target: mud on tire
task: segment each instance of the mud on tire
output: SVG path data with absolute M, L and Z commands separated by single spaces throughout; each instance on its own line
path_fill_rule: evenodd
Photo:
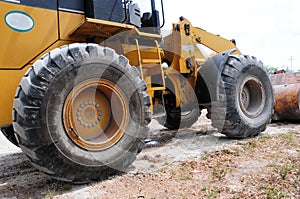
M 215 127 L 222 133 L 229 137 L 236 138 L 254 137 L 266 129 L 266 125 L 270 122 L 274 103 L 272 86 L 267 73 L 264 69 L 262 63 L 253 57 L 242 55 L 231 55 L 223 68 L 221 75 L 221 80 L 219 83 L 219 101 L 212 104 L 211 114 L 212 124 Z
M 114 50 L 94 44 L 71 44 L 52 51 L 34 63 L 22 79 L 14 101 L 13 120 L 13 125 L 18 137 L 20 147 L 38 169 L 57 179 L 77 183 L 83 183 L 106 178 L 112 174 L 123 170 L 135 160 L 136 155 L 140 152 L 144 145 L 143 141 L 147 134 L 147 126 L 151 119 L 151 114 L 149 110 L 150 101 L 145 83 L 140 77 L 137 69 L 130 66 L 128 60 L 124 57 L 116 54 Z

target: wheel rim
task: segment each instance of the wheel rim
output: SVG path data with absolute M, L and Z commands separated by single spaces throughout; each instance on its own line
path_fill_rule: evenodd
M 118 86 L 111 82 L 106 80 L 92 79 L 80 83 L 74 87 L 67 97 L 63 109 L 63 121 L 66 132 L 71 140 L 78 146 L 86 150 L 97 151 L 104 150 L 116 144 L 123 136 L 128 122 L 129 109 L 125 99 L 126 98 Z
M 263 86 L 260 80 L 256 77 L 252 76 L 247 76 L 249 77 L 245 78 L 241 85 L 239 89 L 238 102 L 239 100 L 239 107 L 241 107 L 242 112 L 247 116 L 251 118 L 255 118 L 261 114 L 264 108 L 266 99 L 265 91 Z

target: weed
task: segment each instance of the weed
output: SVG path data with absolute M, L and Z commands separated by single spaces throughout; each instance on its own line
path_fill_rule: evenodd
M 188 180 L 192 178 L 188 175 L 183 175 L 181 178 L 181 180 Z
M 278 171 L 277 172 L 283 180 L 287 178 L 286 177 L 293 169 L 293 168 L 286 166 L 285 166 L 278 168 Z
M 211 179 L 206 180 L 210 183 L 207 185 L 203 185 L 202 184 L 201 191 L 206 193 L 207 199 L 212 199 L 217 198 L 217 193 L 219 193 L 218 189 L 211 186 Z
M 297 175 L 299 176 L 300 170 L 300 165 L 293 161 L 289 159 L 288 159 L 280 166 L 274 166 L 274 171 L 280 176 L 282 180 L 285 180 L 288 174 Z
M 55 195 L 56 191 L 56 189 L 51 189 L 53 190 L 48 189 L 48 192 L 46 196 L 44 196 L 44 199 L 53 199 Z
M 254 151 L 255 153 L 255 147 L 259 146 L 258 145 L 258 143 L 256 139 L 254 139 L 250 141 L 245 143 L 242 147 L 244 150 L 245 151 L 249 151 L 253 153 Z
M 264 143 L 270 140 L 271 138 L 272 140 L 272 136 L 268 135 L 264 135 L 266 136 L 262 136 L 257 139 L 262 143 Z
M 209 190 L 208 193 L 209 191 L 207 198 L 210 199 L 217 198 L 217 191 L 215 190 Z
M 275 187 L 269 187 L 267 192 L 266 195 L 268 199 L 274 199 L 285 198 L 286 196 L 286 194 L 282 192 L 281 192 Z
M 215 177 L 219 180 L 220 180 L 226 176 L 227 172 L 227 170 L 222 168 L 221 169 L 215 168 L 214 168 L 212 173 L 214 177 Z
M 286 134 L 284 134 L 282 135 L 283 141 L 291 146 L 297 146 L 300 144 L 295 139 L 294 135 L 298 132 L 292 131 L 290 131 Z

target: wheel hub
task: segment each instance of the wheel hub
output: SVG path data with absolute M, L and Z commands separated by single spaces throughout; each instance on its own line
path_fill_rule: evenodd
M 263 111 L 265 104 L 266 100 L 266 96 L 264 88 L 261 82 L 257 77 L 253 76 L 249 76 L 244 79 L 239 88 L 238 100 L 240 109 L 247 117 L 254 118 L 258 117 Z
M 246 87 L 244 87 L 242 93 L 242 100 L 243 106 L 247 109 L 249 107 L 250 103 L 250 93 L 248 88 Z
M 99 104 L 98 104 L 94 101 L 86 101 L 82 103 L 81 103 L 77 111 L 77 119 L 80 123 L 82 125 L 89 128 L 94 127 L 99 124 L 100 121 L 102 117 L 102 111 Z
M 63 115 L 63 119 L 65 130 L 71 140 L 78 146 L 84 149 L 94 151 L 104 150 L 114 145 L 121 139 L 124 134 L 124 129 L 126 129 L 129 117 L 129 110 L 128 103 L 125 96 L 118 86 L 111 82 L 106 80 L 92 79 L 80 83 L 74 87 L 67 97 L 64 106 Z

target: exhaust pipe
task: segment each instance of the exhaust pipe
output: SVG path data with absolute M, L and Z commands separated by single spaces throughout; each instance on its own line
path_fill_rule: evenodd
M 271 75 L 271 80 L 273 88 L 274 94 L 275 103 L 274 108 L 274 113 L 272 117 L 272 119 L 276 121 L 281 120 L 300 120 L 300 72 L 295 72 L 297 73 L 284 73 Z

